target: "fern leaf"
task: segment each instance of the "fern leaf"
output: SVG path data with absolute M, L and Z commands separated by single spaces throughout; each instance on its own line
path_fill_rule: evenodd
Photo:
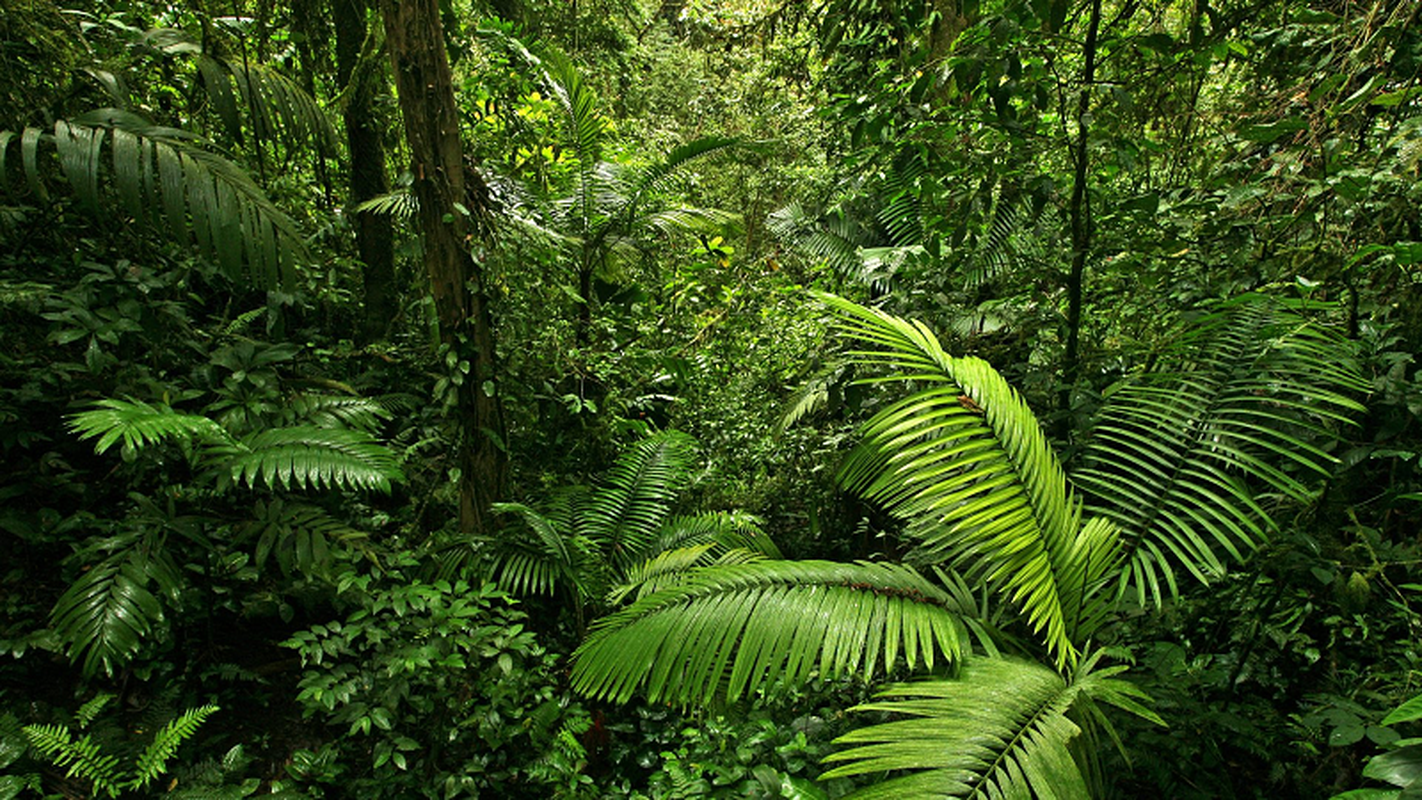
M 152 742 L 136 760 L 133 776 L 126 786 L 130 789 L 144 789 L 165 772 L 167 763 L 173 756 L 181 744 L 192 737 L 204 721 L 219 710 L 218 706 L 209 704 L 186 711 L 160 729 Z
M 867 563 L 763 561 L 704 569 L 599 621 L 576 654 L 571 682 L 582 693 L 623 703 L 641 689 L 653 701 L 688 703 L 707 701 L 723 688 L 731 701 L 781 676 L 792 682 L 804 681 L 815 669 L 824 677 L 873 674 L 894 668 L 901 655 L 910 668 L 958 659 L 965 650 L 967 633 L 953 598 L 907 567 Z
M 98 744 L 88 735 L 75 740 L 68 729 L 59 725 L 30 725 L 23 729 L 32 746 L 56 766 L 66 770 L 66 777 L 78 777 L 92 782 L 94 794 L 105 794 L 112 798 L 118 797 L 121 791 L 117 757 L 100 751 Z

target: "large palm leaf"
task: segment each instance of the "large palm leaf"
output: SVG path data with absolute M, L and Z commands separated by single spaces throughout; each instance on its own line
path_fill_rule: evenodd
M 983 580 L 1020 608 L 1062 665 L 1076 659 L 1074 613 L 1091 587 L 1083 584 L 1077 544 L 1082 521 L 1081 506 L 1069 490 L 1064 472 L 1025 400 L 989 365 L 980 359 L 949 357 L 928 328 L 827 295 L 820 296 L 841 314 L 841 329 L 867 348 L 849 353 L 853 361 L 891 371 L 887 377 L 865 379 L 908 381 L 916 391 L 875 415 L 866 426 L 864 443 L 847 462 L 841 474 L 842 482 L 908 521 L 910 535 L 918 540 L 913 559 L 934 563 L 946 561 L 972 578 Z
M 1264 297 L 1243 297 L 1190 326 L 1163 355 L 1153 371 L 1129 378 L 1113 389 L 1072 474 L 1072 481 L 1083 490 L 1088 508 L 1115 521 L 1121 527 L 1130 565 L 1120 578 L 1143 603 L 1150 596 L 1157 605 L 1177 591 L 1177 570 L 1203 582 L 1223 573 L 1226 556 L 1239 561 L 1265 538 L 1273 524 L 1254 493 L 1257 486 L 1298 501 L 1307 500 L 1315 483 L 1328 476 L 1336 460 L 1326 449 L 1361 406 L 1348 395 L 1366 391 L 1350 343 Z
M 83 439 L 97 439 L 96 452 L 102 453 L 120 441 L 130 451 L 171 439 L 190 447 L 201 444 L 200 461 L 217 476 L 219 483 L 233 482 L 255 487 L 258 483 L 273 487 L 373 489 L 388 492 L 392 483 L 404 480 L 395 455 L 365 430 L 309 425 L 265 429 L 237 438 L 205 416 L 181 413 L 169 407 L 128 400 L 100 400 L 99 408 L 73 415 L 69 426 Z
M 140 224 L 150 225 L 181 245 L 195 244 L 201 253 L 235 277 L 245 264 L 257 285 L 272 286 L 291 280 L 296 265 L 309 260 L 303 240 L 294 223 L 275 206 L 240 167 L 200 146 L 195 136 L 172 128 L 157 127 L 132 112 L 108 108 L 70 120 L 59 120 L 49 134 L 36 128 L 0 132 L 0 193 L 15 200 L 23 199 L 13 180 L 10 156 L 18 148 L 21 172 L 31 195 L 42 201 L 48 197 L 45 150 L 52 146 L 66 181 L 82 207 L 97 215 L 119 210 Z
M 1081 731 L 1075 707 L 1081 699 L 1105 703 L 1161 724 L 1160 718 L 1140 704 L 1143 692 L 1116 676 L 1125 668 L 1114 667 L 1092 672 L 1093 658 L 1072 679 L 1044 666 L 1012 659 L 966 659 L 954 680 L 917 682 L 890 687 L 881 694 L 881 699 L 852 710 L 893 713 L 907 718 L 856 729 L 836 741 L 854 746 L 826 757 L 826 763 L 847 762 L 825 773 L 825 778 L 909 770 L 910 774 L 893 777 L 850 795 L 856 800 L 893 799 L 908 797 L 1009 798 L 1056 798 L 1074 800 L 1091 796 L 1088 781 L 1069 744 Z
M 958 659 L 968 647 L 968 631 L 958 599 L 907 567 L 887 564 L 768 560 L 701 570 L 599 621 L 577 653 L 571 680 L 579 692 L 623 702 L 641 690 L 652 700 L 687 704 L 706 701 L 722 691 L 732 700 L 779 678 L 795 684 L 817 671 L 823 676 L 854 675 L 871 676 L 893 669 L 901 656 L 910 669 Z

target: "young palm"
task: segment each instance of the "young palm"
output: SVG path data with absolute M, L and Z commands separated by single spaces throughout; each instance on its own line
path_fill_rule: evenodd
M 1093 643 L 1111 619 L 1151 543 L 1179 536 L 1178 530 L 1134 519 L 1107 492 L 1093 492 L 1089 506 L 1074 489 L 1025 400 L 985 361 L 949 356 L 925 326 L 826 296 L 847 335 L 859 343 L 850 360 L 888 372 L 869 381 L 902 381 L 910 394 L 875 415 L 840 476 L 845 484 L 884 505 L 903 520 L 912 547 L 905 565 L 780 562 L 703 569 L 595 624 L 578 653 L 572 679 L 583 692 L 620 701 L 642 691 L 654 700 L 693 703 L 723 691 L 732 699 L 783 676 L 795 681 L 811 674 L 875 677 L 895 669 L 902 654 L 905 667 L 932 666 L 935 654 L 951 662 L 950 677 L 890 687 L 882 700 L 863 707 L 906 717 L 853 732 L 840 740 L 851 747 L 832 756 L 830 776 L 910 771 L 861 791 L 860 797 L 1085 797 L 1094 793 L 1091 749 L 1077 744 L 1111 732 L 1102 705 L 1160 722 L 1119 666 L 1105 666 Z M 1270 449 L 1281 426 L 1302 442 L 1303 431 L 1329 433 L 1319 416 L 1286 402 L 1266 414 L 1198 420 L 1212 432 L 1188 438 L 1215 457 L 1186 453 L 1190 468 L 1236 485 L 1238 492 L 1210 498 L 1238 517 L 1260 509 L 1248 489 L 1252 480 L 1278 486 L 1281 480 L 1254 448 Z M 1330 368 L 1288 371 L 1288 393 L 1330 401 L 1335 422 L 1357 405 L 1343 395 L 1358 384 L 1345 344 L 1268 303 L 1268 315 L 1293 324 L 1263 348 L 1277 357 L 1296 346 L 1316 357 L 1328 350 Z M 963 579 L 985 590 L 989 604 L 1018 611 L 1041 660 L 999 657 Z M 1149 504 L 1178 507 L 1211 495 L 1185 491 L 1194 480 L 1141 484 L 1140 492 L 1125 499 L 1132 511 Z M 1132 440 L 1094 449 L 1090 469 L 1115 476 L 1145 468 Z M 1102 418 L 1112 419 L 1161 400 L 1122 390 Z M 1326 469 L 1326 451 L 1312 444 L 1302 458 L 1313 468 Z M 973 655 L 966 631 L 977 631 L 986 655 Z

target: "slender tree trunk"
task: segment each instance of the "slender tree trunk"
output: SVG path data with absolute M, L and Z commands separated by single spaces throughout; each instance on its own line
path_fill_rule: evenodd
M 393 223 L 388 215 L 354 211 L 354 206 L 390 191 L 380 128 L 372 102 L 379 89 L 377 73 L 361 67 L 361 58 L 367 35 L 367 0 L 332 0 L 336 33 L 336 51 L 338 82 L 348 94 L 344 118 L 350 161 L 351 203 L 358 255 L 363 264 L 364 304 L 361 338 L 368 342 L 385 335 L 397 311 L 393 247 Z
M 1089 115 L 1097 52 L 1097 40 L 1101 16 L 1102 0 L 1091 0 L 1088 29 L 1084 47 L 1083 79 L 1076 116 L 1078 128 L 1074 151 L 1074 184 L 1069 206 L 1070 228 L 1073 257 L 1066 285 L 1068 300 L 1066 346 L 1062 374 L 1063 386 L 1059 398 L 1059 408 L 1063 413 L 1062 431 L 1067 432 L 1070 426 L 1069 414 L 1072 388 L 1080 375 L 1080 338 L 1084 277 L 1091 244 L 1091 224 L 1087 185 L 1089 148 Z
M 491 502 L 499 495 L 506 464 L 501 403 L 496 390 L 494 334 L 480 267 L 469 251 L 479 235 L 479 223 L 487 214 L 487 195 L 472 168 L 466 172 L 459 132 L 459 122 L 441 23 L 439 0 L 380 0 L 411 159 L 424 243 L 424 257 L 443 342 L 471 366 L 458 390 L 460 493 L 460 526 L 466 532 L 485 530 Z M 469 216 L 460 211 L 459 205 L 471 211 Z

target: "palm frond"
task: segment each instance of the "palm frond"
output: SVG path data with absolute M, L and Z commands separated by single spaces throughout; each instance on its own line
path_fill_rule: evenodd
M 890 713 L 907 717 L 851 731 L 835 741 L 854 746 L 826 757 L 826 763 L 847 762 L 824 773 L 825 778 L 908 770 L 911 774 L 893 777 L 849 795 L 856 800 L 885 800 L 908 797 L 1021 798 L 1083 798 L 1091 796 L 1083 770 L 1069 747 L 1081 729 L 1070 715 L 1079 698 L 1090 697 L 1122 706 L 1157 723 L 1160 719 L 1139 703 L 1141 692 L 1126 681 L 1115 677 L 1121 667 L 1090 673 L 1071 681 L 1040 664 L 1000 658 L 974 658 L 965 660 L 956 679 L 901 684 L 887 689 L 878 700 L 851 711 Z
M 891 375 L 866 381 L 902 380 L 923 388 L 876 414 L 864 427 L 864 443 L 847 461 L 841 473 L 842 484 L 881 504 L 910 523 L 909 534 L 918 540 L 913 559 L 929 563 L 948 562 L 971 578 L 981 578 L 1026 612 L 1029 623 L 1044 639 L 1060 664 L 1069 664 L 1077 657 L 1065 599 L 1081 590 L 1069 582 L 1081 571 L 1072 561 L 1082 508 L 1068 490 L 1065 474 L 1027 402 L 988 364 L 980 359 L 950 357 L 923 323 L 913 323 L 827 295 L 819 296 L 841 314 L 840 326 L 846 335 L 875 348 L 849 353 L 851 359 L 866 366 L 888 368 Z
M 240 527 L 234 543 L 240 545 L 255 540 L 253 563 L 261 569 L 273 555 L 284 575 L 302 574 L 315 578 L 329 577 L 333 548 L 354 545 L 367 539 L 368 534 L 352 527 L 319 508 L 275 498 L 267 502 L 257 501 L 254 510 L 254 519 Z
M 368 433 L 358 430 L 309 426 L 295 426 L 262 430 L 244 439 L 238 447 L 226 448 L 221 451 L 226 457 L 219 468 L 225 477 L 236 483 L 255 487 L 259 482 L 271 487 L 326 488 L 343 488 L 389 492 L 393 483 L 405 480 L 394 453 Z
M 203 443 L 235 445 L 235 441 L 221 426 L 207 417 L 179 412 L 167 406 L 156 406 L 134 400 L 120 400 L 106 399 L 95 402 L 100 409 L 77 413 L 70 418 L 69 427 L 82 439 L 97 439 L 95 453 L 101 454 L 120 441 L 125 449 L 135 450 L 172 439 L 195 440 Z
M 694 572 L 681 581 L 599 621 L 575 655 L 572 682 L 579 692 L 623 703 L 640 689 L 652 700 L 686 704 L 708 700 L 722 690 L 732 701 L 781 676 L 792 682 L 803 681 L 817 669 L 822 676 L 871 675 L 894 668 L 901 656 L 910 668 L 959 659 L 967 646 L 967 632 L 953 597 L 907 567 L 887 564 L 764 560 L 746 564 L 710 568 Z
M 1071 478 L 1084 491 L 1088 509 L 1113 520 L 1121 529 L 1130 565 L 1121 578 L 1143 604 L 1149 596 L 1157 604 L 1177 591 L 1177 570 L 1205 582 L 1225 572 L 1224 556 L 1240 561 L 1268 536 L 1273 524 L 1252 489 L 1257 485 L 1300 502 L 1310 497 L 1311 485 L 1328 476 L 1336 460 L 1327 449 L 1362 406 L 1348 395 L 1366 392 L 1350 343 L 1263 297 L 1239 299 L 1198 322 L 1180 336 L 1154 371 L 1129 378 L 1111 390 Z
M 157 127 L 132 112 L 106 109 L 71 120 L 57 120 L 51 135 L 29 127 L 18 138 L 26 180 L 31 192 L 41 199 L 48 198 L 40 168 L 41 145 L 48 142 L 55 149 L 63 174 L 81 205 L 96 214 L 119 208 L 139 223 L 148 224 L 182 245 L 194 243 L 201 253 L 236 278 L 245 263 L 255 283 L 268 287 L 291 282 L 296 265 L 310 260 L 303 240 L 294 223 L 280 211 L 239 166 L 198 146 L 193 136 L 175 129 Z M 9 175 L 0 171 L 0 192 L 15 199 Z M 5 156 L 15 136 L 0 137 L 0 168 L 5 166 Z M 109 169 L 104 168 L 104 152 L 111 153 Z
M 350 428 L 373 434 L 383 422 L 392 418 L 392 414 L 379 399 L 345 395 L 327 395 L 299 394 L 289 400 L 287 408 L 289 421 L 294 423 L 305 422 L 324 428 Z
M 372 198 L 361 203 L 355 207 L 355 212 L 367 212 L 379 215 L 390 216 L 398 220 L 405 221 L 412 220 L 419 211 L 418 199 L 407 186 Z
M 617 605 L 635 590 L 637 597 L 644 597 L 681 580 L 695 568 L 720 564 L 741 564 L 765 558 L 778 559 L 782 557 L 778 547 L 760 528 L 760 520 L 752 515 L 739 512 L 712 512 L 702 514 L 672 517 L 663 527 L 655 542 L 646 550 L 640 563 L 633 564 L 621 577 L 621 582 L 610 590 L 608 601 Z
M 339 140 L 329 118 L 314 98 L 292 80 L 266 65 L 231 62 L 206 55 L 198 55 L 198 70 L 209 101 L 233 140 L 242 144 L 245 140 L 242 123 L 244 108 L 248 125 L 258 140 L 279 138 L 289 145 L 300 146 L 311 144 L 323 155 L 335 156 Z
M 723 155 L 734 150 L 748 147 L 747 143 L 740 138 L 714 136 L 696 139 L 677 146 L 660 161 L 639 171 L 627 194 L 626 205 L 628 209 L 638 206 L 651 194 L 668 188 L 668 183 L 695 161 Z
M 859 283 L 872 284 L 860 256 L 860 248 L 872 243 L 865 230 L 843 213 L 813 214 L 797 201 L 777 210 L 768 217 L 767 225 L 771 232 L 814 261 L 822 261 L 836 272 Z
M 755 552 L 770 558 L 782 558 L 781 553 L 771 538 L 762 531 L 762 519 L 744 512 L 708 512 L 694 515 L 681 515 L 670 518 L 663 526 L 655 542 L 650 549 L 657 552 L 694 544 L 711 544 L 724 550 L 743 549 Z
M 503 589 L 517 596 L 552 595 L 561 587 L 581 595 L 586 592 L 579 580 L 578 568 L 584 554 L 570 529 L 571 520 L 568 504 L 557 504 L 553 513 L 548 517 L 525 505 L 515 503 L 496 503 L 491 507 L 496 514 L 516 514 L 533 534 L 533 538 L 506 535 L 495 537 L 484 542 L 490 553 L 490 573 Z
M 136 552 L 118 553 L 90 568 L 58 599 L 51 613 L 51 626 L 72 660 L 79 661 L 85 676 L 96 675 L 101 668 L 106 674 L 112 674 L 138 654 L 143 641 L 164 618 L 162 606 L 149 586 L 162 566 L 156 559 L 143 557 Z
M 670 512 L 671 504 L 690 476 L 689 468 L 695 440 L 685 434 L 671 431 L 653 435 L 633 444 L 622 452 L 597 489 L 589 495 L 579 514 L 578 530 L 607 552 L 608 560 L 617 572 L 626 572 L 654 540 Z

